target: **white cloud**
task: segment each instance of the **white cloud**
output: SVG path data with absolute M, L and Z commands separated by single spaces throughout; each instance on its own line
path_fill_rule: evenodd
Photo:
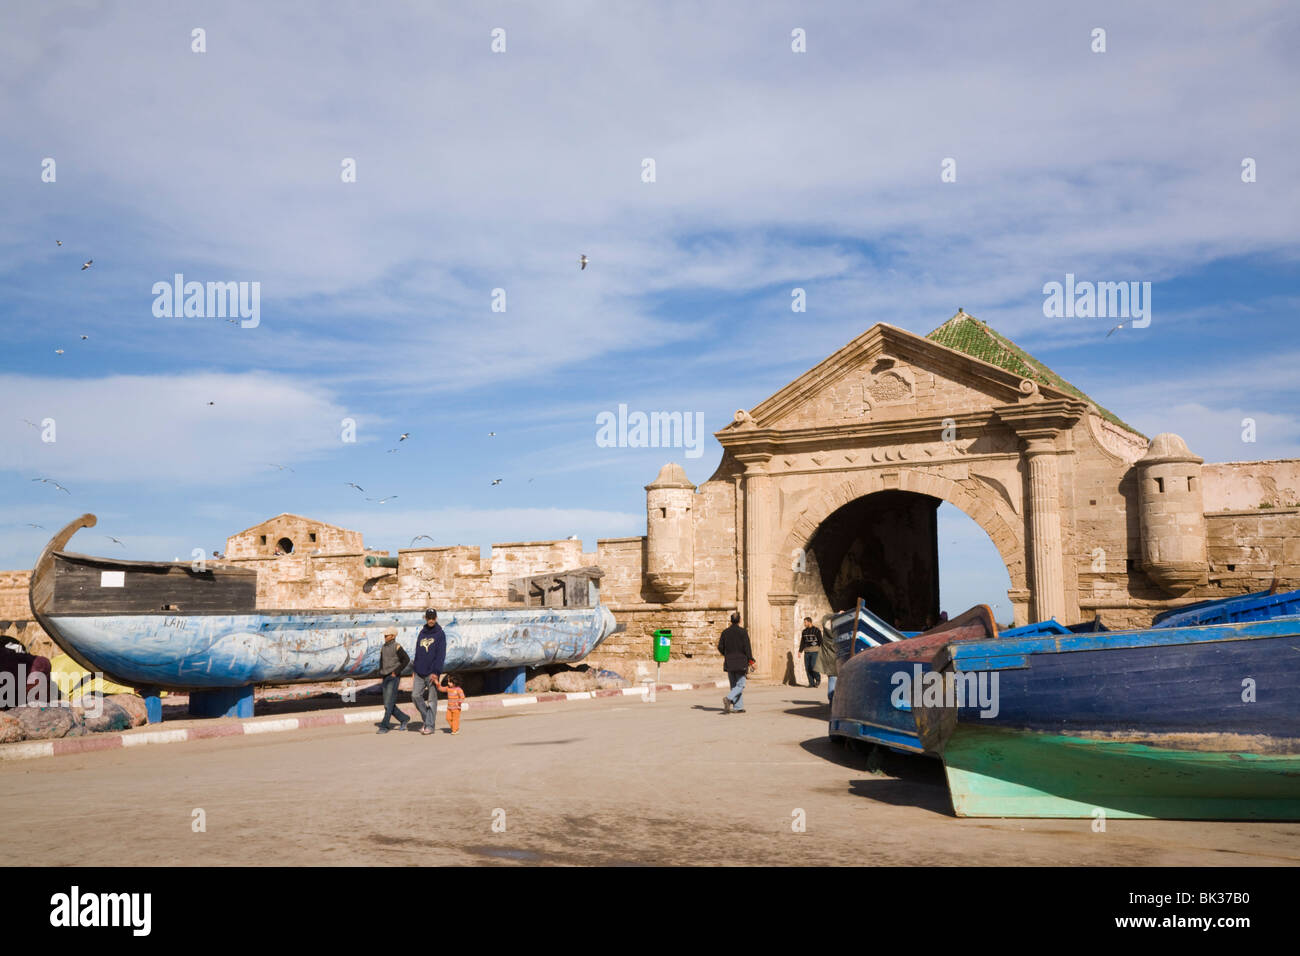
M 6 395 L 4 419 L 0 419 L 0 443 L 7 451 L 0 468 L 29 477 L 49 476 L 75 493 L 77 482 L 145 482 L 149 484 L 217 485 L 275 472 L 269 464 L 291 464 L 341 448 L 342 420 L 350 414 L 366 425 L 380 421 L 379 413 L 365 415 L 337 404 L 324 390 L 263 372 L 211 373 L 184 375 L 117 375 L 91 379 L 64 379 L 0 374 L 0 394 Z M 54 442 L 42 441 L 42 430 L 29 427 L 24 419 L 39 423 L 54 419 Z M 50 494 L 65 497 L 51 486 Z

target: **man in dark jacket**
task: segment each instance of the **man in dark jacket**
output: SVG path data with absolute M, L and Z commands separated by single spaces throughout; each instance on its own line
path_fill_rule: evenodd
M 396 640 L 396 630 L 390 630 L 384 634 L 384 642 L 381 649 L 379 670 L 382 677 L 382 690 L 385 709 L 384 714 L 378 726 L 378 733 L 387 733 L 392 729 L 390 717 L 396 715 L 400 722 L 400 729 L 405 730 L 411 718 L 397 707 L 396 697 L 401 673 L 410 662 L 409 656 Z
M 417 636 L 413 673 L 412 697 L 422 721 L 421 734 L 426 735 L 432 734 L 435 728 L 438 696 L 437 689 L 445 665 L 446 639 L 445 632 L 437 622 L 437 610 L 430 609 L 425 612 L 426 623 Z
M 738 612 L 733 612 L 730 617 L 731 625 L 722 632 L 717 648 L 724 658 L 724 668 L 727 673 L 731 689 L 729 694 L 723 698 L 724 714 L 733 712 L 744 713 L 743 692 L 749 667 L 754 663 L 749 635 L 745 629 L 740 626 L 740 616 Z
M 817 688 L 820 684 L 820 676 L 818 672 L 818 653 L 820 649 L 822 633 L 820 629 L 813 626 L 811 617 L 804 617 L 804 628 L 800 636 L 799 650 L 802 653 L 810 688 Z

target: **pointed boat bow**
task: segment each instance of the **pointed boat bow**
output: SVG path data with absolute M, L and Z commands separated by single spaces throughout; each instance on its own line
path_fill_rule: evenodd
M 35 565 L 29 581 L 29 602 L 34 615 L 38 620 L 44 616 L 48 609 L 53 595 L 53 553 L 64 550 L 71 539 L 78 531 L 84 528 L 94 527 L 97 523 L 97 517 L 91 513 L 85 513 L 65 526 L 51 538 L 42 552 Z

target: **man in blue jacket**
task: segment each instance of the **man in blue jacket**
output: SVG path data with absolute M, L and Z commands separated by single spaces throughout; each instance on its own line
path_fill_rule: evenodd
M 437 690 L 445 663 L 446 645 L 446 634 L 437 621 L 437 611 L 429 608 L 425 613 L 425 624 L 417 636 L 413 668 L 412 699 L 422 719 L 421 735 L 433 734 L 436 721 L 438 695 Z

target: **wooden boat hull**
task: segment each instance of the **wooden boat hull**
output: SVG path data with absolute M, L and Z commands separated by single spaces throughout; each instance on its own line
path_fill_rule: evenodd
M 1300 591 L 1278 592 L 1271 590 L 1224 599 L 1201 602 L 1158 614 L 1153 621 L 1152 628 L 1179 627 L 1225 623 L 1244 623 L 1300 615 Z
M 832 632 L 837 662 L 842 663 L 863 650 L 904 639 L 905 635 L 867 609 L 863 600 L 859 599 L 854 609 L 831 616 L 829 624 Z
M 416 637 L 424 622 L 421 610 L 398 612 L 341 611 L 337 612 L 262 612 L 253 614 L 52 616 L 42 622 L 53 638 L 78 662 L 122 685 L 171 689 L 230 687 L 250 684 L 326 681 L 376 674 L 385 630 L 396 629 L 398 642 L 413 657 Z M 486 609 L 441 611 L 439 621 L 447 635 L 446 670 L 451 671 L 527 667 L 582 660 L 618 627 L 606 606 L 576 609 Z
M 953 640 L 982 641 L 996 637 L 997 631 L 991 611 L 986 605 L 980 605 L 920 636 L 891 642 L 862 651 L 840 664 L 829 729 L 830 736 L 889 747 L 909 753 L 923 753 L 926 749 L 920 741 L 912 711 L 910 694 L 899 694 L 900 674 L 912 681 L 931 670 L 930 660 Z
M 87 514 L 68 524 L 48 543 L 33 572 L 28 595 L 36 619 L 67 654 L 88 671 L 102 673 L 115 683 L 141 688 L 196 689 L 245 686 L 251 684 L 325 681 L 376 674 L 385 630 L 397 630 L 397 640 L 413 658 L 416 635 L 424 623 L 422 610 L 259 611 L 255 607 L 256 573 L 246 569 L 220 566 L 194 567 L 187 563 L 122 561 L 62 551 L 77 530 L 95 525 L 95 516 Z M 439 619 L 447 635 L 447 671 L 507 669 L 580 661 L 620 627 L 607 607 L 591 607 L 442 610 Z
M 992 726 L 962 725 L 946 744 L 943 757 L 955 814 L 964 817 L 1090 818 L 1100 811 L 1110 818 L 1249 820 L 1300 820 L 1300 753 L 1204 752 L 1159 745 L 1159 738 L 1146 742 L 1037 732 Z
M 917 704 L 914 713 L 921 744 L 943 756 L 955 813 L 964 816 L 1088 817 L 1100 809 L 1110 816 L 1194 819 L 1300 819 L 1300 618 L 1263 622 L 1006 640 L 991 644 L 950 644 L 933 663 L 946 676 L 995 673 L 1000 681 L 996 713 L 983 717 L 950 701 Z

